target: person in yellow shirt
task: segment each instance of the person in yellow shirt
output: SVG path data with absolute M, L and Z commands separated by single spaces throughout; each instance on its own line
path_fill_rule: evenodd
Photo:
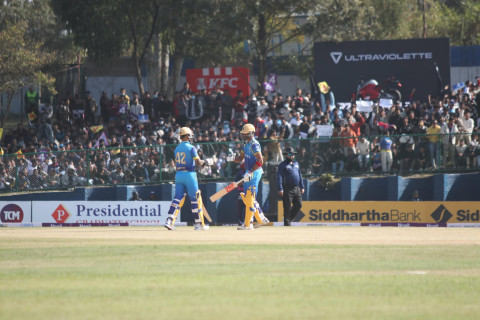
M 427 128 L 426 134 L 427 134 L 430 159 L 431 163 L 431 168 L 436 169 L 440 162 L 440 158 L 441 146 L 439 132 L 440 134 L 441 127 L 435 119 L 432 124 L 429 128 Z

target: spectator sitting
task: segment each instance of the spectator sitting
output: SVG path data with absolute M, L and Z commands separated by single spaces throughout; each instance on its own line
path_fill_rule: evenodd
M 73 165 L 69 165 L 66 170 L 65 174 L 61 177 L 61 182 L 64 187 L 73 187 L 83 185 L 83 182 L 81 178 L 77 175 L 75 167 Z
M 418 149 L 418 151 L 415 155 L 414 169 L 421 170 L 426 170 L 428 166 L 429 161 L 428 156 L 426 149 L 424 145 L 420 145 Z
M 131 201 L 139 201 L 143 200 L 141 199 L 136 191 L 133 191 L 132 193 L 132 197 L 128 200 Z

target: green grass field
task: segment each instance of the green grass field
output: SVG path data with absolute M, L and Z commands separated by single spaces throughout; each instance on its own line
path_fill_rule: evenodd
M 175 231 L 154 227 L 126 227 L 118 228 L 0 228 L 0 319 L 280 319 L 478 319 L 480 312 L 480 228 L 420 228 L 266 227 L 252 231 L 238 231 L 233 227 L 213 227 L 208 231 L 193 231 L 191 227 L 182 227 Z

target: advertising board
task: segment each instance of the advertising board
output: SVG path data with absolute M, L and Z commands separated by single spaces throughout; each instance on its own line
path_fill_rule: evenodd
M 417 202 L 387 201 L 304 201 L 301 210 L 297 215 L 294 222 L 309 224 L 348 224 L 366 226 L 421 226 L 430 227 L 463 226 L 480 226 L 480 202 L 450 202 L 428 201 Z M 279 202 L 278 221 L 283 221 L 283 202 Z
M 31 205 L 31 201 L 0 201 L 0 220 L 1 224 L 14 224 L 17 226 L 22 226 L 22 224 L 28 224 L 32 222 Z
M 166 201 L 114 201 L 110 202 L 104 201 L 32 201 L 32 221 L 36 223 L 42 223 L 45 227 L 49 224 L 56 225 L 75 225 L 79 224 L 86 225 L 92 224 L 97 225 L 132 225 L 153 226 L 164 225 L 168 214 L 168 210 L 170 206 L 170 202 Z
M 189 85 L 191 91 L 198 92 L 202 90 L 211 91 L 217 86 L 223 91 L 228 89 L 232 97 L 236 95 L 237 90 L 242 90 L 244 96 L 249 95 L 250 94 L 249 79 L 249 69 L 244 67 L 223 67 L 221 68 L 186 69 L 186 80 Z
M 428 93 L 436 97 L 442 84 L 450 84 L 450 52 L 449 39 L 445 38 L 435 39 L 385 40 L 379 41 L 349 41 L 337 43 L 331 42 L 318 42 L 314 44 L 314 61 L 315 77 L 317 81 L 326 81 L 334 92 L 336 101 L 350 101 L 352 93 L 356 92 L 357 85 L 361 78 L 366 81 L 374 79 L 380 84 L 384 83 L 388 78 L 394 77 L 402 83 L 400 90 L 404 101 L 408 100 L 410 93 L 415 89 L 414 99 L 426 100 Z M 441 81 L 440 83 L 436 68 L 437 65 Z

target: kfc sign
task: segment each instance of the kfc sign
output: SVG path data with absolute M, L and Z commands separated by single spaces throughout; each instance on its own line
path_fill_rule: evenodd
M 249 69 L 242 67 L 226 67 L 224 68 L 214 68 L 192 69 L 186 69 L 186 78 L 191 90 L 194 92 L 198 92 L 202 90 L 211 91 L 217 87 L 223 91 L 228 90 L 232 96 L 236 95 L 237 90 L 243 90 L 244 96 L 249 95 Z

